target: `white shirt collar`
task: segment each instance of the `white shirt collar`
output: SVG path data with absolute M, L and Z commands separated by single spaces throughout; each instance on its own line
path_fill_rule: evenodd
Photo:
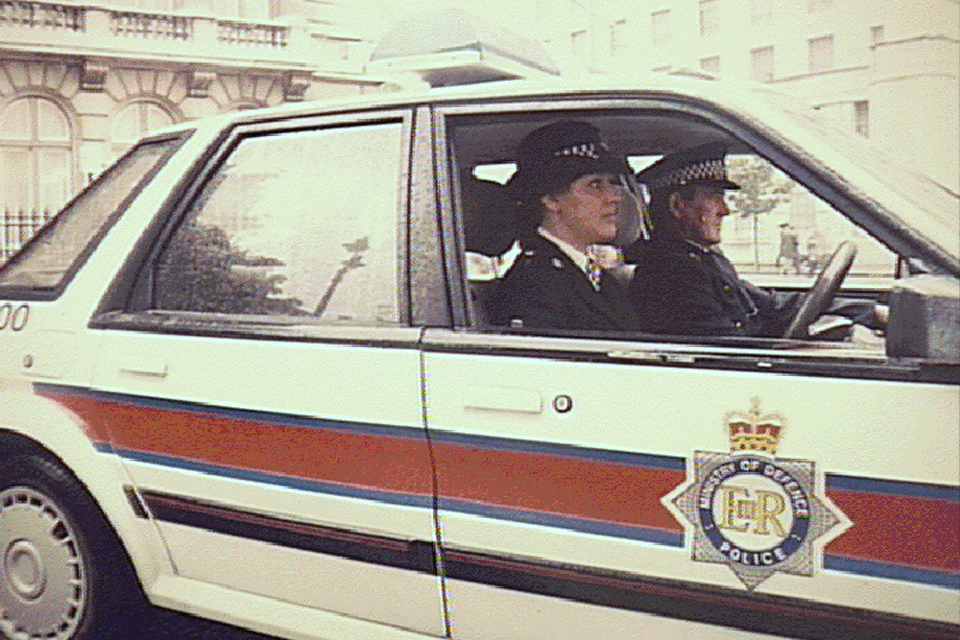
M 538 234 L 554 244 L 564 253 L 577 265 L 579 269 L 585 273 L 587 272 L 588 256 L 568 243 L 560 239 L 540 225 L 537 229 Z
M 692 240 L 686 240 L 684 241 L 702 253 L 708 254 L 710 253 L 723 254 L 718 245 L 705 246 Z

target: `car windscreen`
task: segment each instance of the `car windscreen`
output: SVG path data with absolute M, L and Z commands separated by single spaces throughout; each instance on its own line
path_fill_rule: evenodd
M 76 269 L 117 218 L 128 200 L 143 186 L 181 141 L 178 137 L 144 143 L 131 150 L 74 199 L 7 263 L 0 268 L 0 287 L 46 293 L 56 291 Z
M 902 166 L 861 137 L 837 130 L 797 108 L 796 102 L 770 91 L 756 88 L 756 97 L 761 98 L 751 105 L 751 113 L 761 104 L 768 107 L 758 118 L 770 124 L 775 118 L 778 131 L 788 136 L 795 147 L 813 154 L 822 167 L 831 167 L 831 173 L 865 198 L 876 202 L 898 219 L 899 226 L 916 230 L 929 241 L 936 241 L 946 253 L 956 260 L 960 247 L 960 216 L 960 195 L 952 188 L 919 171 Z M 880 182 L 891 192 L 910 203 L 910 210 L 890 206 L 888 201 L 869 187 L 872 181 Z

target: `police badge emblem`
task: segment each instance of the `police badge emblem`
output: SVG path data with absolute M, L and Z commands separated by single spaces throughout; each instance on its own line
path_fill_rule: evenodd
M 696 451 L 687 469 L 687 480 L 661 501 L 685 527 L 693 561 L 726 564 L 750 591 L 776 572 L 810 577 L 822 565 L 822 546 L 851 526 L 849 520 L 824 494 L 813 461 L 776 458 L 775 453 L 787 424 L 779 413 L 761 413 L 759 399 L 754 398 L 749 412 L 728 412 L 725 422 L 730 444 L 730 454 Z

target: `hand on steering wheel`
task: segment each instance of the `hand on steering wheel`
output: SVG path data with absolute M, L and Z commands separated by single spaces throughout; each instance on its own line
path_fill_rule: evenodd
M 783 338 L 806 338 L 808 334 L 808 326 L 826 310 L 834 298 L 851 266 L 857 252 L 856 245 L 851 241 L 844 241 L 838 247 L 820 273 L 797 312 L 784 333 Z

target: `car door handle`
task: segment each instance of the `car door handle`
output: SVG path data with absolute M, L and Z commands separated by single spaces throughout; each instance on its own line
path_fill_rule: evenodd
M 165 359 L 158 357 L 140 356 L 121 363 L 119 369 L 121 376 L 151 377 L 162 378 L 168 376 L 168 365 Z
M 464 406 L 468 409 L 513 412 L 537 414 L 543 412 L 543 399 L 538 392 L 525 389 L 471 385 L 465 390 L 464 399 Z

